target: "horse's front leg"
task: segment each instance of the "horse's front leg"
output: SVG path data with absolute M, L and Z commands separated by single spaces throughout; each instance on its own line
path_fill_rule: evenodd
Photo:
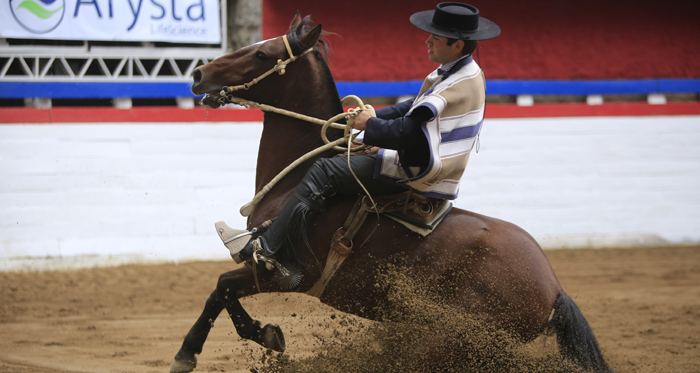
M 206 301 L 204 309 L 199 317 L 187 334 L 180 349 L 176 355 L 173 363 L 171 367 L 171 373 L 188 373 L 195 369 L 197 360 L 195 354 L 200 354 L 204 344 L 216 318 L 224 308 L 224 304 L 218 300 L 217 291 L 214 291 Z
M 282 331 L 278 325 L 268 324 L 261 327 L 261 323 L 251 318 L 242 306 L 238 299 L 259 292 L 255 285 L 255 279 L 252 271 L 247 268 L 242 268 L 237 270 L 224 273 L 220 276 L 216 291 L 218 298 L 227 310 L 236 329 L 238 334 L 241 338 L 251 340 L 271 350 L 282 352 L 285 350 L 286 346 Z M 270 271 L 258 271 L 259 281 L 262 283 L 268 282 L 272 276 Z
M 227 272 L 220 276 L 217 284 L 217 288 L 207 299 L 203 312 L 187 334 L 183 343 L 175 358 L 171 368 L 171 373 L 188 373 L 193 371 L 196 366 L 197 360 L 195 355 L 201 353 L 205 342 L 214 322 L 222 310 L 226 308 L 240 337 L 252 340 L 261 345 L 270 349 L 281 352 L 285 350 L 285 339 L 279 326 L 268 324 L 261 328 L 259 321 L 252 319 L 243 308 L 240 303 L 239 298 L 256 293 L 255 281 L 252 271 L 247 268 L 241 268 L 236 270 Z M 267 270 L 259 274 L 260 282 L 269 281 L 272 276 Z

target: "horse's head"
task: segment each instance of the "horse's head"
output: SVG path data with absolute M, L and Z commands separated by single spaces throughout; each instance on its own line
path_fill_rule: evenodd
M 195 95 L 208 94 L 203 98 L 202 103 L 213 108 L 219 107 L 217 97 L 224 86 L 236 86 L 249 83 L 275 67 L 279 59 L 283 61 L 291 58 L 282 36 L 259 42 L 220 57 L 209 63 L 196 68 L 193 72 L 193 83 L 191 89 Z M 309 48 L 325 47 L 325 43 L 320 39 L 323 34 L 321 24 L 315 26 L 308 16 L 302 20 L 298 11 L 290 26 L 290 31 L 287 37 L 289 44 L 294 55 L 298 56 Z M 286 86 L 291 80 L 275 72 L 248 89 L 236 92 L 235 96 L 249 100 L 267 103 L 275 101 L 275 94 L 286 90 Z M 290 70 L 295 70 L 295 64 L 301 64 L 297 61 L 291 63 Z

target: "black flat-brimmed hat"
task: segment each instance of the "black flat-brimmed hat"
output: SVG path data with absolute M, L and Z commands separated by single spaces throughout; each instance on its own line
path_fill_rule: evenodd
M 501 32 L 499 26 L 489 20 L 479 16 L 479 12 L 477 8 L 467 4 L 452 2 L 445 2 L 437 5 L 435 10 L 424 11 L 413 14 L 410 18 L 410 22 L 417 27 L 432 34 L 453 39 L 468 40 L 485 40 L 497 37 Z

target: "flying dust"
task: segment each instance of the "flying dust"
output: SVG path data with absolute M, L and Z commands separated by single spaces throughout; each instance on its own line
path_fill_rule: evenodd
M 311 372 L 341 372 L 354 373 L 377 372 L 414 372 L 418 373 L 447 372 L 577 372 L 576 368 L 561 359 L 558 354 L 555 338 L 543 336 L 530 343 L 523 343 L 507 333 L 461 309 L 454 307 L 435 288 L 433 279 L 417 278 L 416 272 L 403 265 L 385 264 L 381 268 L 377 284 L 387 295 L 388 303 L 381 309 L 385 322 L 371 323 L 366 328 L 354 328 L 352 333 L 335 333 L 335 339 L 323 341 L 322 349 L 315 356 L 294 360 L 285 354 L 264 353 L 250 371 L 254 373 Z

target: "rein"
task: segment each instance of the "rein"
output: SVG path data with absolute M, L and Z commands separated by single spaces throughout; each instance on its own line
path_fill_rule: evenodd
M 344 97 L 341 101 L 342 105 L 351 100 L 355 101 L 359 107 L 337 115 L 327 120 L 317 118 L 282 109 L 276 107 L 247 100 L 233 96 L 231 93 L 241 90 L 246 90 L 274 72 L 284 75 L 286 71 L 286 66 L 312 51 L 312 48 L 307 49 L 298 56 L 294 55 L 288 41 L 287 35 L 283 35 L 283 40 L 290 58 L 284 61 L 278 59 L 277 64 L 271 69 L 247 83 L 235 86 L 224 86 L 219 95 L 217 102 L 222 106 L 229 103 L 233 103 L 247 107 L 255 107 L 267 112 L 271 112 L 317 124 L 322 126 L 321 135 L 324 145 L 309 152 L 292 163 L 284 169 L 255 195 L 252 201 L 241 207 L 240 212 L 242 216 L 248 216 L 252 213 L 254 208 L 271 189 L 287 174 L 301 163 L 321 153 L 331 149 L 343 152 L 347 150 L 349 152 L 364 149 L 366 145 L 352 147 L 351 142 L 358 135 L 351 132 L 356 114 L 364 110 L 370 110 L 373 116 L 376 116 L 371 105 L 365 105 L 359 97 L 352 95 Z M 344 130 L 344 136 L 334 141 L 328 139 L 326 133 L 329 127 Z M 347 125 L 335 122 L 346 117 Z M 341 148 L 340 144 L 348 144 Z M 348 164 L 350 155 L 348 153 Z

